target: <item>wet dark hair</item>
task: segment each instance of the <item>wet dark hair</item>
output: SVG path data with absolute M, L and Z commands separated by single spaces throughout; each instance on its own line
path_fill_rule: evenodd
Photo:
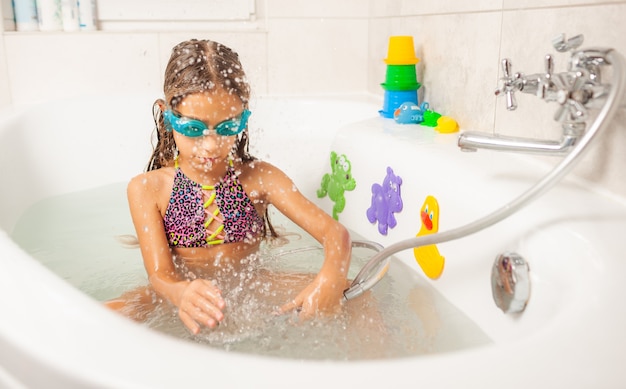
M 191 39 L 177 44 L 173 49 L 165 71 L 164 80 L 164 92 L 165 100 L 159 98 L 153 105 L 153 116 L 156 128 L 157 142 L 145 171 L 155 170 L 164 167 L 173 165 L 176 152 L 176 146 L 172 132 L 166 130 L 162 113 L 164 106 L 176 110 L 178 106 L 185 97 L 192 94 L 214 91 L 220 89 L 239 97 L 245 109 L 248 109 L 251 89 L 237 53 L 225 45 L 213 41 Z M 235 146 L 235 158 L 245 163 L 257 160 L 249 152 L 249 131 L 247 127 L 238 137 Z M 268 211 L 264 216 L 266 227 L 272 237 L 278 236 L 269 219 Z

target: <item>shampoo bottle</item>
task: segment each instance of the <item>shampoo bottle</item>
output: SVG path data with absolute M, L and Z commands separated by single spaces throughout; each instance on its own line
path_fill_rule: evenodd
M 79 23 L 78 0 L 62 0 L 62 15 L 63 27 L 64 31 L 79 31 Z
M 37 11 L 36 0 L 13 0 L 13 4 L 16 26 L 17 31 L 35 31 L 39 30 Z
M 37 10 L 39 21 L 39 29 L 42 31 L 59 31 L 63 30 L 62 14 L 61 7 L 61 0 L 37 0 Z
M 95 0 L 78 0 L 79 13 L 80 29 L 88 31 L 97 29 L 96 18 L 96 5 Z

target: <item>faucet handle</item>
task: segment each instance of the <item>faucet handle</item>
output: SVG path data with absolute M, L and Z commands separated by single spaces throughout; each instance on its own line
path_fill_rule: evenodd
M 565 34 L 562 33 L 552 39 L 552 44 L 555 49 L 559 52 L 573 51 L 577 48 L 582 44 L 584 40 L 584 35 L 580 34 L 566 40 L 565 38 Z
M 554 68 L 554 62 L 552 57 L 549 53 L 545 57 L 544 62 L 544 66 L 545 70 L 546 78 L 551 78 Z
M 585 105 L 593 96 L 593 92 L 588 90 L 589 72 L 582 69 L 568 76 L 565 81 L 566 87 L 558 90 L 556 101 L 561 105 L 555 114 L 554 120 L 565 123 L 579 123 L 588 119 L 588 112 Z
M 501 64 L 503 72 L 503 76 L 500 80 L 500 84 L 498 88 L 495 92 L 495 95 L 498 96 L 504 93 L 506 96 L 506 105 L 508 110 L 515 110 L 517 106 L 516 100 L 514 94 L 515 90 L 521 90 L 521 86 L 522 82 L 520 73 L 512 74 L 512 62 L 508 59 L 503 59 Z
M 539 78 L 539 83 L 536 94 L 540 99 L 545 99 L 549 91 L 553 88 L 554 84 L 552 80 L 553 78 L 554 63 L 551 55 L 547 54 L 544 61 L 545 74 Z
M 545 57 L 544 62 L 545 73 L 539 77 L 537 91 L 536 93 L 537 97 L 550 101 L 555 99 L 553 95 L 560 90 L 564 89 L 566 85 L 560 74 L 554 74 L 554 62 L 551 55 L 547 54 Z

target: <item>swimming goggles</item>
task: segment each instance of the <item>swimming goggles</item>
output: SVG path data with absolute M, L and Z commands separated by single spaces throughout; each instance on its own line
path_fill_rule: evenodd
M 168 109 L 163 114 L 165 126 L 167 131 L 174 130 L 183 135 L 189 137 L 198 137 L 209 134 L 209 127 L 202 121 L 181 116 Z M 213 126 L 213 130 L 219 135 L 224 136 L 231 136 L 239 134 L 246 128 L 248 119 L 251 114 L 250 110 L 244 109 L 242 113 L 237 117 L 223 121 Z

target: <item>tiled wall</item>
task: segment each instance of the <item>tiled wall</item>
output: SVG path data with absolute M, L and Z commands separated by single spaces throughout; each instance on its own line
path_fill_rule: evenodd
M 547 104 L 533 96 L 518 94 L 519 110 L 512 112 L 505 111 L 504 102 L 493 95 L 500 72 L 500 58 L 511 57 L 515 71 L 534 73 L 543 71 L 543 55 L 555 52 L 550 40 L 561 31 L 569 36 L 581 33 L 585 35 L 585 46 L 611 46 L 626 54 L 626 1 L 562 0 L 483 0 L 472 2 L 457 0 L 438 2 L 419 0 L 335 0 L 256 0 L 256 22 L 237 28 L 198 31 L 157 32 L 100 31 L 93 33 L 5 33 L 0 42 L 0 107 L 10 102 L 22 103 L 87 94 L 149 93 L 160 96 L 163 69 L 172 45 L 183 39 L 194 37 L 215 39 L 234 47 L 240 54 L 256 93 L 279 95 L 305 95 L 371 93 L 383 98 L 383 91 L 379 84 L 384 81 L 387 44 L 389 35 L 412 35 L 421 61 L 418 65 L 418 77 L 423 86 L 419 93 L 434 109 L 457 119 L 463 129 L 556 139 L 560 136 L 560 126 L 551 119 L 557 107 L 555 103 Z M 623 108 L 609 135 L 586 159 L 576 173 L 599 183 L 614 192 L 626 196 L 626 181 L 621 170 L 626 164 L 626 112 Z M 566 55 L 560 54 L 555 57 L 557 72 L 565 67 Z

